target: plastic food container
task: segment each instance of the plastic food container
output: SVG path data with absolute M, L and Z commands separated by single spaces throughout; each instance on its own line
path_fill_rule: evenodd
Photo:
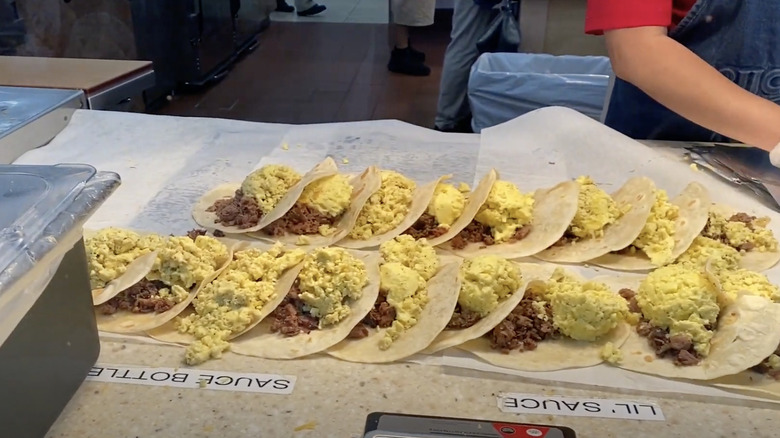
M 82 238 L 82 225 L 120 183 L 119 175 L 109 172 L 99 172 L 87 165 L 28 166 L 18 165 L 0 165 L 0 422 L 3 426 L 2 436 L 27 437 L 43 436 L 83 381 L 99 354 L 99 342 L 93 310 L 86 255 Z

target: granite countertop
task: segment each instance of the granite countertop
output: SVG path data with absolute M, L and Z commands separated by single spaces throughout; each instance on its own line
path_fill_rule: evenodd
M 85 382 L 50 430 L 48 437 L 250 437 L 360 437 L 367 414 L 377 411 L 408 413 L 561 425 L 573 428 L 580 437 L 689 437 L 703 434 L 708 437 L 773 436 L 780 427 L 780 418 L 776 410 L 770 409 L 614 393 L 534 384 L 502 376 L 482 374 L 467 376 L 462 372 L 439 367 L 405 363 L 383 365 L 353 364 L 322 356 L 290 361 L 274 361 L 228 354 L 222 359 L 202 364 L 201 369 L 296 375 L 297 383 L 292 396 Z M 665 422 L 506 414 L 498 410 L 495 394 L 507 392 L 648 400 L 659 404 L 667 418 Z M 99 363 L 165 367 L 181 366 L 183 350 L 175 347 L 103 341 Z M 295 432 L 301 426 L 311 428 Z
M 293 375 L 298 378 L 292 395 L 282 395 L 85 381 L 49 432 L 50 437 L 167 437 L 176 436 L 349 437 L 361 435 L 367 414 L 380 411 L 564 425 L 573 428 L 580 437 L 609 437 L 774 436 L 780 428 L 780 417 L 774 404 L 652 393 L 622 392 L 559 384 L 555 378 L 543 384 L 509 375 L 410 363 L 382 365 L 353 364 L 319 356 L 289 361 L 265 360 L 230 354 L 200 366 L 204 370 Z M 424 181 L 452 171 L 456 181 L 471 181 L 496 165 L 509 175 L 521 173 L 528 184 L 543 184 L 521 167 L 542 152 L 547 165 L 537 178 L 580 172 L 585 159 L 546 145 L 512 152 L 522 159 L 507 160 L 507 151 L 487 151 L 477 135 L 443 134 L 393 121 L 301 127 L 211 119 L 179 118 L 93 111 L 76 111 L 68 127 L 47 146 L 24 154 L 16 163 L 37 164 L 84 161 L 101 170 L 113 170 L 122 176 L 123 184 L 94 215 L 85 227 L 119 226 L 164 233 L 182 233 L 194 227 L 189 208 L 200 195 L 219 183 L 238 180 L 260 164 L 305 159 L 315 163 L 330 153 L 348 173 L 373 163 L 397 169 Z M 643 421 L 563 416 L 507 414 L 498 410 L 496 395 L 503 392 L 638 400 L 658 403 L 666 417 L 666 421 Z M 183 351 L 175 347 L 103 339 L 99 364 L 157 367 L 181 367 Z M 720 181 L 706 179 L 713 191 L 734 191 Z M 593 144 L 610 143 L 599 138 L 585 138 Z M 663 182 L 662 173 L 656 172 L 656 180 Z M 614 178 L 626 176 L 617 171 Z

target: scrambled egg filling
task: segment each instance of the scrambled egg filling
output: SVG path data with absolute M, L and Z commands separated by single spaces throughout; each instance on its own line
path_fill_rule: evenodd
M 675 245 L 674 235 L 676 230 L 676 221 L 679 216 L 679 207 L 669 202 L 667 194 L 664 190 L 657 190 L 655 193 L 655 202 L 651 210 L 651 214 L 644 226 L 643 230 L 633 243 L 633 246 L 643 251 L 650 259 L 651 263 L 657 266 L 665 265 L 673 260 L 672 252 Z
M 612 291 L 604 283 L 591 281 L 580 282 L 559 272 L 548 284 L 546 294 L 550 302 L 553 318 L 553 324 L 561 333 L 575 340 L 584 341 L 595 341 L 615 329 L 619 323 L 627 319 L 629 314 L 628 305 L 625 299 Z
M 115 228 L 107 228 L 99 231 L 92 237 L 86 240 L 85 245 L 88 257 L 91 287 L 95 289 L 102 288 L 109 282 L 119 277 L 125 273 L 127 266 L 137 258 L 158 249 L 163 243 L 165 239 L 161 236 L 154 234 L 142 236 L 132 231 Z
M 780 290 L 776 285 L 772 284 L 766 276 L 760 273 L 742 269 L 730 271 L 723 270 L 718 271 L 717 276 L 721 286 L 720 303 L 721 307 L 727 306 L 733 303 L 737 298 L 740 293 L 762 296 L 767 298 L 775 302 L 780 302 Z
M 190 238 L 185 236 L 176 236 L 168 239 L 158 252 L 158 263 L 146 277 L 150 280 L 159 280 L 172 287 L 170 293 L 162 291 L 161 296 L 172 298 L 174 302 L 178 303 L 186 299 L 191 288 L 201 283 L 211 276 L 223 265 L 228 261 L 228 248 L 215 238 L 206 236 L 198 236 L 194 241 Z
M 617 364 L 621 362 L 623 358 L 622 351 L 611 342 L 608 342 L 602 349 L 600 353 L 600 357 L 607 362 L 613 364 Z
M 706 356 L 709 352 L 713 331 L 707 327 L 715 327 L 720 312 L 717 289 L 701 270 L 679 265 L 670 265 L 654 270 L 642 281 L 636 296 L 637 303 L 645 318 L 654 326 L 669 330 L 670 335 L 688 335 L 693 342 L 695 350 L 702 356 Z
M 194 313 L 177 320 L 176 324 L 178 332 L 192 334 L 197 339 L 186 349 L 185 360 L 188 365 L 197 365 L 211 358 L 219 358 L 229 347 L 228 338 L 232 335 L 242 332 L 257 318 L 262 308 L 271 300 L 276 297 L 276 283 L 283 272 L 304 260 L 305 251 L 299 249 L 286 251 L 280 242 L 266 252 L 255 248 L 237 252 L 228 266 L 217 279 L 204 286 L 193 301 Z
M 532 223 L 534 200 L 533 194 L 523 194 L 513 183 L 506 181 L 496 181 L 491 189 L 487 199 L 475 217 L 476 221 L 491 228 L 492 235 L 496 243 L 500 243 L 510 240 L 517 230 Z
M 241 188 L 243 194 L 254 198 L 263 214 L 269 213 L 278 203 L 290 189 L 290 188 L 301 180 L 301 175 L 294 170 L 287 166 L 281 165 L 267 165 L 249 174 L 242 183 Z
M 392 324 L 386 331 L 379 344 L 380 349 L 385 350 L 391 347 L 392 343 L 398 339 L 402 333 L 416 325 L 425 306 L 430 301 L 427 292 L 427 285 L 425 279 L 416 271 L 396 262 L 384 263 L 380 268 L 381 287 L 387 294 L 386 300 L 396 311 L 396 317 Z
M 297 202 L 312 207 L 322 214 L 332 217 L 337 217 L 344 213 L 350 204 L 353 188 L 346 175 L 341 174 L 335 175 L 319 179 L 306 186 Z
M 579 238 L 597 238 L 603 236 L 604 228 L 609 225 L 615 222 L 623 213 L 611 196 L 598 187 L 590 177 L 586 176 L 581 176 L 575 180 L 579 186 L 578 205 L 577 211 L 568 231 L 571 234 Z
M 466 200 L 465 194 L 452 185 L 444 183 L 439 183 L 434 191 L 434 195 L 427 208 L 427 213 L 435 218 L 439 226 L 449 227 L 462 215 L 465 208 Z
M 397 172 L 385 170 L 380 172 L 382 182 L 379 190 L 370 196 L 367 202 L 359 214 L 355 226 L 348 237 L 360 240 L 366 240 L 374 236 L 386 233 L 394 229 L 405 219 L 411 206 L 416 183 L 410 179 Z
M 712 267 L 717 270 L 730 270 L 737 269 L 739 265 L 741 257 L 740 253 L 734 248 L 716 240 L 701 236 L 697 236 L 689 248 L 674 262 L 692 269 L 705 267 L 709 260 Z
M 499 303 L 517 291 L 521 283 L 521 274 L 517 266 L 506 259 L 493 255 L 484 255 L 465 260 L 461 266 L 460 273 L 462 281 L 458 301 L 462 308 L 478 313 L 481 317 L 485 317 L 497 307 Z
M 440 262 L 438 257 L 433 247 L 424 239 L 416 240 L 412 237 L 408 235 L 401 235 L 391 240 L 384 243 L 380 246 L 380 252 L 385 263 L 399 263 L 419 273 L 425 281 L 429 280 L 435 275 L 439 268 Z
M 766 227 L 770 218 L 758 218 L 753 220 L 750 225 L 740 221 L 731 221 L 724 216 L 711 211 L 707 225 L 702 233 L 703 236 L 718 240 L 722 240 L 729 245 L 741 251 L 746 251 L 743 249 L 746 245 L 751 247 L 750 251 L 767 252 L 775 252 L 778 248 L 778 243 L 772 231 Z
M 310 314 L 315 317 L 319 318 L 320 327 L 334 324 L 349 316 L 351 312 L 348 300 L 358 300 L 362 295 L 362 291 L 368 282 L 367 270 L 364 262 L 356 258 L 344 249 L 338 248 L 319 248 L 305 256 L 302 269 L 298 276 L 300 293 L 299 297 L 305 303 Z

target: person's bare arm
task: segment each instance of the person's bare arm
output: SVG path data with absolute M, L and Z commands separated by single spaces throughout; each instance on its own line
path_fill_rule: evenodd
M 606 42 L 613 68 L 617 76 L 639 88 L 669 109 L 691 121 L 711 130 L 738 141 L 770 151 L 780 143 L 780 105 L 750 93 L 732 82 L 688 49 L 668 36 L 665 27 L 638 27 L 605 32 Z

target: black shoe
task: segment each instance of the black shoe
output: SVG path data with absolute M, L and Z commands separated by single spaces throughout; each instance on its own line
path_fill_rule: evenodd
M 397 49 L 397 48 L 392 51 L 390 60 L 388 64 L 388 70 L 395 73 L 403 74 L 413 76 L 426 76 L 430 75 L 430 68 L 421 61 L 414 59 L 409 48 L 403 49 Z
M 277 5 L 275 11 L 280 12 L 286 13 L 290 13 L 294 12 L 295 8 L 291 5 L 287 4 L 285 0 L 278 0 L 276 1 Z
M 454 127 L 448 128 L 442 128 L 438 126 L 434 126 L 434 130 L 447 133 L 461 133 L 470 134 L 474 132 L 471 126 L 471 118 L 457 122 Z
M 298 11 L 297 15 L 302 17 L 311 16 L 318 14 L 326 10 L 326 6 L 317 4 L 315 4 L 315 5 L 308 9 L 303 11 Z
M 418 61 L 422 63 L 424 63 L 426 59 L 426 55 L 422 52 L 417 50 L 412 47 L 411 43 L 408 44 L 408 49 L 413 60 Z

